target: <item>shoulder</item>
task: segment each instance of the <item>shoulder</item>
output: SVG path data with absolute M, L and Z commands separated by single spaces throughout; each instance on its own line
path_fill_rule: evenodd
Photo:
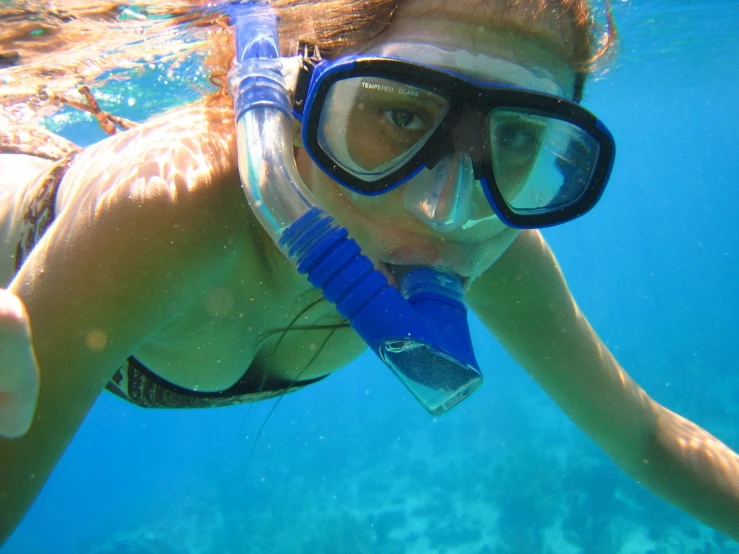
M 226 269 L 226 261 L 253 253 L 263 239 L 255 230 L 254 219 L 241 189 L 237 168 L 231 111 L 222 105 L 203 102 L 171 111 L 94 145 L 80 154 L 63 179 L 57 198 L 57 217 L 24 266 L 23 274 L 35 276 L 42 270 L 57 274 L 70 270 L 70 278 L 86 270 L 92 275 L 91 265 L 106 266 L 111 270 L 122 263 L 129 269 L 117 273 L 116 288 L 129 290 L 135 283 L 155 290 L 151 274 L 143 279 L 133 272 L 136 266 L 161 269 L 163 274 L 181 270 L 186 280 L 197 273 L 210 280 Z
M 166 112 L 124 133 L 117 134 L 86 149 L 77 159 L 64 178 L 57 202 L 58 206 L 63 207 L 93 203 L 102 210 L 116 202 L 132 204 L 154 201 L 176 204 L 197 196 L 201 200 L 223 191 L 224 184 L 237 179 L 235 140 L 231 109 L 219 103 L 205 101 Z
M 140 247 L 145 240 L 150 245 L 162 241 L 162 248 L 178 244 L 192 254 L 209 249 L 222 255 L 241 247 L 256 248 L 261 238 L 254 231 L 254 218 L 243 194 L 238 174 L 232 109 L 220 103 L 205 101 L 167 112 L 123 133 L 115 135 L 88 148 L 79 155 L 63 179 L 57 198 L 58 226 L 67 230 L 55 233 L 59 240 L 68 241 L 70 236 L 87 241 L 112 240 L 113 235 L 126 235 L 120 239 L 134 247 Z M 79 232 L 69 235 L 72 227 Z
M 260 239 L 241 188 L 230 146 L 227 114 L 209 106 L 196 105 L 176 111 L 106 140 L 82 153 L 61 184 L 65 198 L 58 202 L 56 217 L 14 278 L 10 288 L 27 305 L 39 352 L 65 353 L 65 358 L 110 375 L 119 363 L 176 318 L 181 317 L 208 290 L 224 280 L 244 258 L 252 257 Z M 90 354 L 84 330 L 100 330 L 111 339 L 103 351 Z M 253 269 L 252 275 L 241 277 L 250 282 L 259 278 L 259 269 Z

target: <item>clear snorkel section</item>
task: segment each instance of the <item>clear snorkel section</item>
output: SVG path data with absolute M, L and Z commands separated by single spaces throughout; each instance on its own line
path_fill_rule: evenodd
M 400 278 L 400 292 L 392 286 L 336 221 L 320 208 L 298 174 L 293 155 L 291 107 L 283 77 L 277 38 L 277 20 L 273 11 L 263 3 L 232 3 L 226 9 L 231 17 L 236 39 L 236 61 L 229 75 L 229 90 L 234 102 L 237 130 L 238 162 L 242 185 L 250 205 L 264 227 L 278 246 L 350 323 L 352 327 L 393 371 L 429 412 L 436 415 L 444 413 L 476 390 L 483 381 L 472 347 L 461 283 L 458 277 L 429 268 L 415 268 Z

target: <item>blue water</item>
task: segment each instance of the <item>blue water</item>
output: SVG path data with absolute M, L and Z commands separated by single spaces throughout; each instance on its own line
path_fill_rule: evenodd
M 248 464 L 256 435 L 273 404 L 193 411 L 140 410 L 106 394 L 100 398 L 39 498 L 1 554 L 265 553 L 441 553 L 590 554 L 737 553 L 739 547 L 641 488 L 623 474 L 551 402 L 475 320 L 473 337 L 486 381 L 481 391 L 440 419 L 428 416 L 381 363 L 367 355 L 319 384 L 282 399 L 265 426 Z M 739 377 L 735 352 L 739 320 L 739 153 L 739 74 L 739 4 L 734 0 L 636 0 L 617 6 L 624 50 L 608 72 L 589 86 L 585 104 L 608 124 L 618 143 L 617 167 L 603 201 L 590 215 L 568 225 L 545 231 L 581 308 L 624 367 L 655 399 L 706 428 L 734 449 L 739 449 Z M 65 131 L 85 144 L 100 138 L 93 126 L 70 125 Z

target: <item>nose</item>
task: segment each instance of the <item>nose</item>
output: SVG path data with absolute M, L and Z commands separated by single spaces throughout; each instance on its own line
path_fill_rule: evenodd
M 436 231 L 447 233 L 460 229 L 470 219 L 472 212 L 473 190 L 476 184 L 472 160 L 466 152 L 454 151 L 443 158 L 431 169 L 425 168 L 405 185 L 404 204 L 406 209 L 422 222 Z

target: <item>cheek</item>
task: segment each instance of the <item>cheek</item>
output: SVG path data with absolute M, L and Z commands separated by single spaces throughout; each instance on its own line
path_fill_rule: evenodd
M 380 215 L 382 219 L 388 221 L 399 216 L 398 208 L 403 208 L 402 190 L 398 189 L 379 196 L 365 196 L 354 192 L 340 185 L 320 169 L 310 158 L 304 149 L 296 149 L 295 153 L 298 170 L 306 185 L 320 203 L 336 217 L 341 220 L 345 219 L 353 214 L 370 213 L 374 215 Z
M 312 161 L 304 148 L 296 147 L 294 150 L 294 155 L 296 163 L 296 166 L 300 175 L 307 187 L 311 190 L 313 189 L 312 183 L 313 179 L 313 169 L 315 165 Z
M 322 207 L 332 214 L 343 225 L 351 224 L 352 213 L 357 212 L 350 198 L 356 195 L 338 184 L 321 170 L 312 160 L 304 149 L 296 149 L 295 155 L 297 168 L 306 186 L 311 192 Z
M 298 171 L 306 186 L 320 203 L 330 210 L 331 199 L 336 193 L 336 189 L 340 188 L 338 184 L 328 177 L 313 161 L 304 149 L 298 147 L 295 151 L 295 158 Z

